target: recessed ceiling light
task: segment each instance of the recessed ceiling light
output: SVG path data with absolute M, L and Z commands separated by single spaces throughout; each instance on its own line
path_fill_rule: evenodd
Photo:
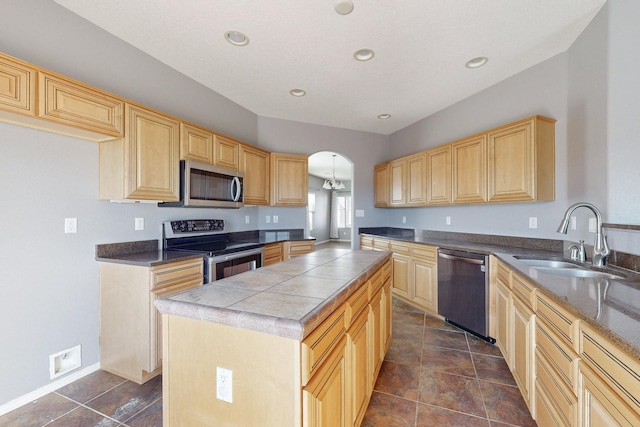
M 476 68 L 480 67 L 484 65 L 488 62 L 488 58 L 486 57 L 477 57 L 468 61 L 465 65 L 468 68 Z
M 346 15 L 350 14 L 353 10 L 354 6 L 353 2 L 347 0 L 345 1 L 339 1 L 335 3 L 334 8 L 337 13 L 341 15 Z
M 381 114 L 377 116 L 378 119 L 385 120 L 390 118 L 391 116 L 390 114 L 386 113 L 382 114 Z
M 238 31 L 230 30 L 225 33 L 225 39 L 230 43 L 237 46 L 243 46 L 248 44 L 249 42 L 249 38 L 244 34 Z
M 294 88 L 296 89 L 291 89 L 289 92 L 292 96 L 299 97 L 305 96 L 306 95 L 306 91 L 303 90 L 298 88 Z
M 374 57 L 375 53 L 372 49 L 364 48 L 356 51 L 353 55 L 356 60 L 361 61 L 366 61 L 370 60 Z

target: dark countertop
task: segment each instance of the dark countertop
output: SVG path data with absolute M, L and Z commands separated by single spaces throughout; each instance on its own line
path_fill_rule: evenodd
M 504 236 L 495 236 L 484 238 L 478 238 L 470 234 L 468 243 L 459 238 L 462 234 L 450 233 L 456 237 L 445 239 L 446 233 L 421 233 L 413 235 L 400 229 L 361 229 L 360 233 L 392 240 L 423 244 L 444 248 L 494 255 L 535 283 L 540 291 L 619 346 L 640 361 L 640 273 L 614 266 L 608 266 L 598 270 L 621 276 L 624 279 L 603 279 L 562 276 L 544 273 L 527 265 L 518 259 L 524 257 L 561 260 L 578 264 L 565 257 L 562 246 L 543 239 L 516 238 Z M 580 267 L 597 270 L 588 263 Z

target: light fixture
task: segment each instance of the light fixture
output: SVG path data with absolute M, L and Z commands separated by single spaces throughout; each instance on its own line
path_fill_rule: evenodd
M 293 96 L 297 97 L 301 97 L 306 95 L 306 91 L 302 90 L 304 89 L 294 88 L 289 91 L 289 93 Z
M 378 119 L 385 120 L 390 118 L 391 116 L 390 114 L 386 113 L 382 114 L 379 114 L 377 117 Z
M 334 6 L 334 10 L 339 14 L 342 15 L 346 15 L 350 14 L 353 10 L 354 9 L 354 5 L 352 1 L 348 0 L 340 0 L 342 1 L 337 1 Z
M 361 61 L 368 61 L 372 59 L 375 55 L 375 52 L 371 49 L 367 48 L 363 48 L 358 50 L 357 50 L 353 55 L 356 60 Z
M 478 68 L 484 65 L 488 62 L 488 58 L 486 57 L 477 57 L 468 61 L 465 65 L 468 68 Z
M 337 181 L 335 177 L 335 162 L 336 154 L 334 154 L 333 157 L 333 172 L 332 179 L 330 180 L 325 180 L 324 184 L 323 185 L 323 189 L 334 190 L 338 190 L 346 188 L 342 181 Z
M 228 31 L 224 34 L 225 39 L 230 43 L 237 46 L 243 46 L 248 44 L 249 43 L 249 39 L 246 35 L 241 32 L 232 30 Z

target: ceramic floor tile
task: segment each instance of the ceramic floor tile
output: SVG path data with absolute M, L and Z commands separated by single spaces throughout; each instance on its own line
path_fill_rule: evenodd
M 109 390 L 125 382 L 126 380 L 118 376 L 102 370 L 99 370 L 55 391 L 57 393 L 76 401 L 80 403 L 84 403 Z
M 453 411 L 430 405 L 419 404 L 418 407 L 417 414 L 416 427 L 436 427 L 440 426 L 453 427 L 490 427 L 489 421 L 485 418 L 477 417 L 462 413 Z
M 60 417 L 79 406 L 75 403 L 55 393 L 50 393 L 38 399 L 0 417 L 0 427 L 39 427 Z
M 162 427 L 163 424 L 162 419 L 162 399 L 159 399 L 151 405 L 140 412 L 125 422 L 126 425 L 130 427 Z
M 374 391 L 371 400 L 364 417 L 361 427 L 415 427 L 416 407 L 417 403 L 394 396 Z
M 420 366 L 422 351 L 422 345 L 421 340 L 417 340 L 409 338 L 404 340 L 397 339 L 393 339 L 385 357 L 385 360 L 398 363 L 416 366 Z
M 472 359 L 470 353 L 466 351 L 453 350 L 439 347 L 427 347 L 425 346 L 422 351 L 422 365 L 433 370 L 471 377 L 475 378 L 476 376 Z
M 491 344 L 486 341 L 479 338 L 471 334 L 466 333 L 469 346 L 471 352 L 503 357 L 499 349 L 495 344 Z
M 120 425 L 120 423 L 105 417 L 103 415 L 93 411 L 84 407 L 78 407 L 78 408 L 51 423 L 46 425 L 48 427 L 115 427 Z
M 85 405 L 119 421 L 123 421 L 130 418 L 157 400 L 161 398 L 162 392 L 161 376 L 158 376 L 141 385 L 129 381 L 90 401 Z
M 480 386 L 487 410 L 489 419 L 509 424 L 526 427 L 536 427 L 536 423 L 531 417 L 527 407 L 518 388 L 516 387 L 498 384 L 485 381 L 480 381 Z
M 482 397 L 477 379 L 435 371 L 428 369 L 422 368 L 421 372 L 419 402 L 482 417 L 486 417 L 486 414 Z
M 462 332 L 462 330 L 453 325 L 450 324 L 442 320 L 426 314 L 425 319 L 425 327 L 430 328 L 447 330 L 451 331 Z
M 516 386 L 515 381 L 504 359 L 505 358 L 479 354 L 472 354 L 472 358 L 474 363 L 477 375 L 479 379 L 514 386 Z
M 374 388 L 377 391 L 415 401 L 418 399 L 420 371 L 419 366 L 414 366 L 385 361 L 382 366 Z
M 469 351 L 469 347 L 466 334 L 462 332 L 425 328 L 423 336 L 424 336 L 423 346 L 434 346 L 465 351 Z

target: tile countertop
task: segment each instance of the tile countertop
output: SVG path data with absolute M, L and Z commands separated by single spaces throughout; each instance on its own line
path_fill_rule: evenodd
M 481 242 L 467 242 L 457 239 L 446 239 L 439 235 L 403 235 L 394 230 L 387 232 L 383 230 L 379 233 L 362 233 L 387 239 L 426 244 L 443 248 L 494 255 L 538 285 L 538 289 L 577 317 L 588 324 L 625 350 L 633 357 L 640 360 L 640 273 L 613 266 L 609 266 L 599 270 L 625 277 L 622 279 L 603 279 L 562 276 L 542 273 L 517 259 L 524 257 L 561 260 L 569 262 L 574 262 L 564 257 L 561 247 L 553 248 L 553 244 L 534 242 L 529 248 L 509 245 L 512 238 L 517 245 L 516 238 L 498 236 L 494 239 Z M 583 267 L 590 268 L 592 264 L 588 263 Z
M 249 329 L 298 340 L 302 340 L 339 306 L 391 257 L 390 252 L 379 252 L 329 248 L 319 250 L 296 258 L 236 275 L 156 301 L 155 305 L 161 313 L 191 318 L 240 328 Z

